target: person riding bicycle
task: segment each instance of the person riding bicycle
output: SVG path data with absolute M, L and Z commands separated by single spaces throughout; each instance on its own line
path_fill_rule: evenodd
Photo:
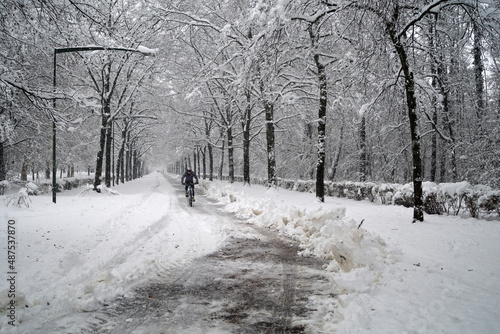
M 193 181 L 194 178 L 196 180 L 195 184 L 198 184 L 198 178 L 194 172 L 190 169 L 187 169 L 187 170 L 183 175 L 181 179 L 181 183 L 186 186 L 185 187 L 186 193 L 186 197 L 188 197 L 188 184 L 190 183 L 194 183 Z M 193 202 L 194 200 L 194 184 L 193 184 L 192 188 L 193 192 Z

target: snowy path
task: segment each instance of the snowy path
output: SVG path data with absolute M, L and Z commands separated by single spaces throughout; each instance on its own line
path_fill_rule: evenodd
M 93 311 L 119 296 L 125 295 L 135 288 L 178 269 L 195 258 L 214 251 L 226 235 L 211 217 L 194 219 L 180 204 L 177 198 L 171 195 L 175 190 L 160 173 L 154 173 L 139 180 L 117 187 L 121 196 L 110 196 L 91 192 L 79 198 L 76 191 L 60 193 L 57 205 L 51 204 L 48 196 L 34 197 L 30 208 L 9 208 L 0 215 L 16 221 L 18 234 L 17 321 L 16 329 L 5 324 L 6 317 L 2 317 L 0 333 L 49 333 L 51 328 L 62 327 L 52 333 L 70 331 L 81 324 L 81 312 Z M 2 293 L 0 301 L 2 308 L 9 303 L 6 293 Z
M 81 331 L 88 333 L 243 333 L 277 332 L 302 333 L 305 326 L 300 324 L 300 319 L 306 319 L 309 312 L 306 306 L 309 296 L 316 295 L 320 298 L 331 298 L 331 287 L 321 267 L 323 263 L 313 258 L 304 258 L 297 255 L 297 243 L 279 238 L 271 232 L 236 221 L 233 216 L 219 212 L 218 207 L 199 195 L 192 209 L 187 206 L 182 189 L 176 189 L 175 194 L 187 220 L 196 224 L 202 221 L 216 221 L 218 228 L 222 228 L 230 237 L 215 252 L 196 258 L 180 267 L 174 272 L 166 272 L 151 283 L 140 287 L 133 293 L 125 297 L 121 297 L 97 311 L 87 315 L 86 324 Z M 185 230 L 185 235 L 199 234 L 204 231 Z
M 200 188 L 194 207 L 188 207 L 181 186 L 157 172 L 135 182 L 135 187 L 119 186 L 120 196 L 104 196 L 92 193 L 80 198 L 68 193 L 59 199 L 59 205 L 69 208 L 68 201 L 84 206 L 52 213 L 51 229 L 40 236 L 35 234 L 23 236 L 26 254 L 43 254 L 43 264 L 29 256 L 25 258 L 32 267 L 24 267 L 22 279 L 19 285 L 26 298 L 24 302 L 29 306 L 20 314 L 19 333 L 200 333 L 239 333 L 278 332 L 301 333 L 308 322 L 312 311 L 307 308 L 310 297 L 332 300 L 331 287 L 322 266 L 326 262 L 311 258 L 297 256 L 298 243 L 278 236 L 269 230 L 247 224 L 220 210 L 221 206 L 202 196 Z M 40 209 L 36 214 L 30 210 L 11 214 L 20 222 L 37 225 L 40 230 L 49 218 L 40 219 Z M 9 327 L 3 326 L 0 332 L 9 332 Z
M 84 332 L 89 333 L 276 333 L 303 333 L 305 328 L 300 322 L 307 319 L 311 312 L 306 305 L 309 298 L 314 295 L 320 298 L 333 298 L 325 273 L 321 269 L 321 262 L 310 258 L 301 258 L 296 255 L 297 251 L 296 245 L 290 245 L 287 241 L 279 240 L 264 231 L 248 231 L 245 238 L 232 238 L 216 252 L 197 259 L 178 272 L 161 281 L 139 288 L 136 293 L 126 298 L 121 298 L 91 316 L 87 322 L 92 323 Z M 241 231 L 249 228 L 241 225 Z

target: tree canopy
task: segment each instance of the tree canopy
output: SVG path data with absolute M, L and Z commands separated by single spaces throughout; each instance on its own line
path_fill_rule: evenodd
M 0 180 L 21 177 L 41 171 L 50 176 L 51 124 L 57 124 L 57 167 L 67 172 L 73 168 L 95 171 L 95 185 L 129 181 L 147 167 L 177 171 L 190 165 L 204 175 L 226 177 L 232 181 L 239 175 L 249 184 L 252 177 L 264 177 L 271 188 L 281 179 L 316 179 L 316 198 L 324 201 L 326 180 L 339 180 L 412 183 L 415 195 L 415 220 L 422 220 L 422 181 L 441 183 L 463 181 L 500 188 L 500 3 L 488 0 L 426 0 L 354 1 L 344 0 L 156 1 L 95 0 L 3 1 L 0 9 Z M 55 50 L 71 50 L 58 53 L 54 72 Z M 52 87 L 55 72 L 58 85 Z

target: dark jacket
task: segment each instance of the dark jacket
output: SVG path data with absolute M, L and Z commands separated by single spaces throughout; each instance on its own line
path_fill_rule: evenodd
M 181 182 L 182 183 L 193 183 L 193 179 L 196 179 L 196 183 L 198 183 L 198 178 L 194 172 L 192 170 L 190 176 L 186 171 L 182 177 Z

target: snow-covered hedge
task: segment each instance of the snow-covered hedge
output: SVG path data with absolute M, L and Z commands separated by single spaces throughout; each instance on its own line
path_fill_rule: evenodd
M 37 195 L 52 192 L 52 181 L 50 180 L 44 181 L 37 184 L 31 181 L 25 181 L 15 180 L 13 181 L 0 181 L 0 195 L 3 195 L 7 189 L 11 189 L 11 191 L 16 191 L 21 188 L 26 188 L 28 195 Z M 56 192 L 60 192 L 63 190 L 69 190 L 90 184 L 93 184 L 95 178 L 88 177 L 82 178 L 78 178 L 72 177 L 70 178 L 56 179 Z
M 448 214 L 457 215 L 463 212 L 467 212 L 473 217 L 478 218 L 482 215 L 491 214 L 500 214 L 500 191 L 483 185 L 471 185 L 467 181 L 455 183 L 443 183 L 439 184 L 428 182 L 423 182 L 424 209 L 427 214 Z M 347 198 L 357 200 L 364 200 L 389 205 L 401 205 L 407 207 L 413 207 L 413 184 L 397 184 L 366 182 L 336 182 L 326 181 L 325 186 L 325 194 L 329 196 Z M 278 179 L 278 186 L 282 188 L 302 192 L 315 193 L 315 180 L 300 180 Z M 261 178 L 252 178 L 251 184 L 267 185 L 267 179 Z M 243 177 L 235 177 L 235 181 L 242 182 Z
M 73 177 L 71 178 L 58 179 L 56 182 L 56 188 L 57 186 L 56 192 L 60 192 L 63 190 L 69 190 L 93 183 L 95 178 L 75 178 Z M 52 182 L 43 182 L 39 187 L 41 192 L 44 193 L 50 192 L 52 189 Z

